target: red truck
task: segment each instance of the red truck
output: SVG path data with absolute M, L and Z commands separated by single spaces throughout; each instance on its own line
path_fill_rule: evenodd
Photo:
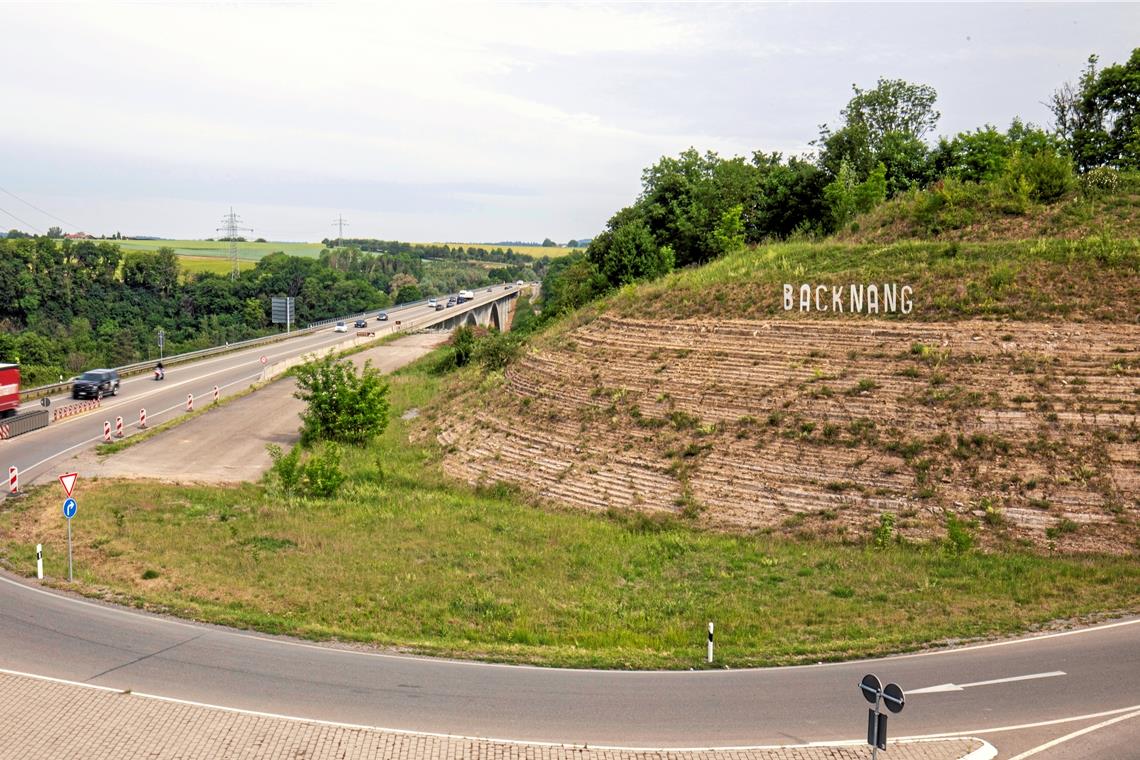
M 19 382 L 20 378 L 18 365 L 14 364 L 0 363 L 0 419 L 15 415 L 20 404 L 19 391 Z

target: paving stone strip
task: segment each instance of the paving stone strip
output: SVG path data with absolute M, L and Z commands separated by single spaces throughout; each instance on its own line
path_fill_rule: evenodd
M 394 732 L 262 715 L 164 700 L 98 687 L 0 672 L 0 759 L 83 758 L 87 760 L 120 760 L 126 758 L 169 758 L 181 760 L 217 760 L 225 758 L 289 758 L 295 760 L 352 760 L 358 758 L 461 760 L 730 760 L 862 760 L 871 756 L 867 746 L 822 746 L 713 751 L 638 751 L 506 742 Z M 980 739 L 958 739 L 890 744 L 888 760 L 957 760 L 984 746 Z

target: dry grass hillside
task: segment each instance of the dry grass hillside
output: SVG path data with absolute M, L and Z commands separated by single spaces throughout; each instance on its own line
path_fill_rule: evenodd
M 867 261 L 865 248 L 835 247 L 782 246 L 750 252 L 626 292 L 534 339 L 528 352 L 501 375 L 464 374 L 447 404 L 424 415 L 422 433 L 442 443 L 446 470 L 468 482 L 508 482 L 550 501 L 588 509 L 624 508 L 679 515 L 719 529 L 780 531 L 863 540 L 890 514 L 901 535 L 918 540 L 945 535 L 949 514 L 971 521 L 986 542 L 1024 542 L 1065 552 L 1140 552 L 1140 329 L 1135 293 L 1140 280 L 1134 246 L 1107 256 L 1079 247 L 1054 256 L 1021 249 L 943 254 L 909 247 Z M 803 314 L 771 306 L 781 282 L 864 282 L 887 273 L 897 282 L 921 282 L 911 315 Z M 979 282 L 983 292 L 948 305 L 938 294 L 964 293 Z M 1019 280 L 1019 273 L 1047 271 L 1051 278 Z M 1093 289 L 1071 294 L 1073 282 L 1088 283 Z M 749 319 L 729 318 L 734 302 Z

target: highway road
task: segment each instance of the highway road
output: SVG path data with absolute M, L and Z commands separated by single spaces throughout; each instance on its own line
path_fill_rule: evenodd
M 212 401 L 214 385 L 219 388 L 219 397 L 225 397 L 245 390 L 261 379 L 263 367 L 353 340 L 357 336 L 350 317 L 348 333 L 336 333 L 332 326 L 275 343 L 248 348 L 191 362 L 168 365 L 165 380 L 156 382 L 150 373 L 122 378 L 119 395 L 103 398 L 100 408 L 53 422 L 47 427 L 0 443 L 0 470 L 6 473 L 9 466 L 18 467 L 22 486 L 53 479 L 59 474 L 54 467 L 65 459 L 102 441 L 104 420 L 114 425 L 117 415 L 123 418 L 125 428 L 137 426 L 141 409 L 146 409 L 148 426 L 154 427 L 186 411 L 187 396 L 193 394 L 196 409 Z M 366 314 L 368 329 L 381 336 L 398 331 L 396 320 L 404 326 L 453 317 L 507 294 L 503 285 L 496 285 L 489 293 L 486 287 L 476 292 L 472 301 L 437 312 L 423 304 L 386 310 L 390 318 L 385 322 L 377 321 L 378 310 Z M 77 403 L 66 394 L 50 398 L 52 411 Z M 24 409 L 37 407 L 38 401 L 25 404 Z

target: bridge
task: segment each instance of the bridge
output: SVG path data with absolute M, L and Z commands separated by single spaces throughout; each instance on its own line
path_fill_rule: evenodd
M 491 299 L 485 299 L 486 292 L 476 294 L 475 300 L 436 311 L 431 315 L 416 320 L 416 327 L 423 329 L 438 329 L 451 330 L 461 326 L 479 326 L 504 332 L 509 331 L 513 320 L 514 311 L 519 294 L 519 288 L 510 285 L 510 290 L 497 289 Z

